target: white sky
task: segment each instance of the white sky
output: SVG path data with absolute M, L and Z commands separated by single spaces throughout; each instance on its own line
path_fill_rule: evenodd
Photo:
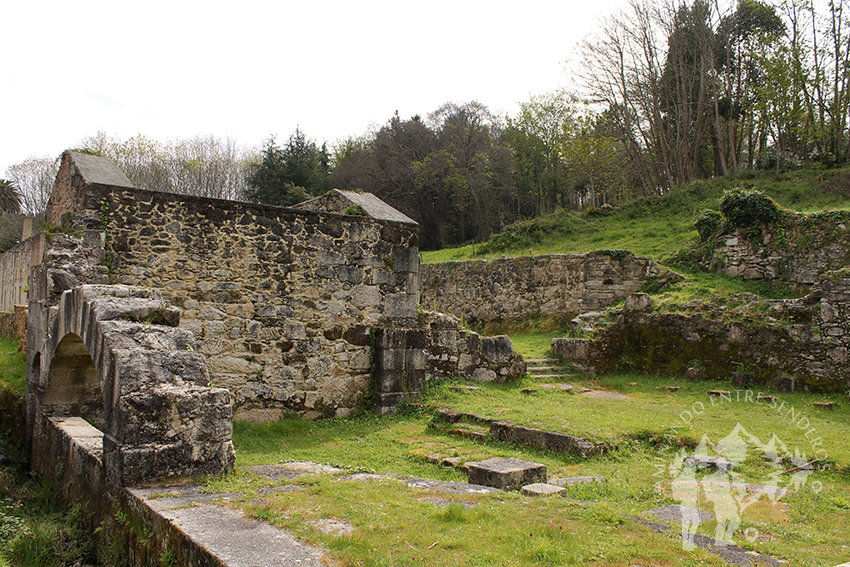
M 570 86 L 564 63 L 576 55 L 575 47 L 621 0 L 521 0 L 428 0 L 417 2 L 370 0 L 163 1 L 7 0 L 0 7 L 0 66 L 3 78 L 0 103 L 0 177 L 8 166 L 32 156 L 55 156 L 99 131 L 124 139 L 139 134 L 162 141 L 204 134 L 234 138 L 242 145 L 259 145 L 273 133 L 283 143 L 297 126 L 318 143 L 364 134 L 371 126 L 384 124 L 397 109 L 402 118 L 428 114 L 447 101 L 479 100 L 495 112 L 516 114 L 517 104 L 536 94 Z

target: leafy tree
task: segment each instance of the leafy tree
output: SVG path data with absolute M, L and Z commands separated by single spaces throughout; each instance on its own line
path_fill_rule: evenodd
M 261 161 L 253 166 L 247 179 L 249 187 L 245 196 L 251 201 L 280 206 L 291 206 L 323 193 L 327 189 L 330 172 L 330 159 L 326 146 L 318 147 L 312 140 L 308 140 L 299 128 L 289 138 L 287 145 L 281 148 L 275 142 L 274 137 L 270 138 L 263 149 Z
M 503 141 L 511 147 L 515 159 L 514 182 L 518 202 L 531 204 L 519 208 L 520 216 L 533 216 L 553 210 L 556 206 L 577 206 L 577 202 L 570 192 L 570 179 L 562 151 L 575 127 L 579 101 L 577 96 L 564 90 L 560 90 L 555 93 L 531 96 L 531 100 L 520 105 L 520 112 L 516 119 L 508 120 L 508 128 L 502 135 Z
M 0 179 L 0 212 L 7 213 L 17 213 L 20 211 L 21 203 L 21 199 L 17 188 L 13 182 L 5 179 Z

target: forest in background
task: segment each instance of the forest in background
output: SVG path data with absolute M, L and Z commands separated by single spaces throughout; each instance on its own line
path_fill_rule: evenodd
M 102 133 L 81 140 L 77 149 L 114 159 L 136 186 L 155 190 L 289 206 L 333 188 L 371 192 L 419 222 L 422 248 L 428 250 L 484 240 L 513 223 L 562 208 L 573 209 L 623 203 L 637 198 L 663 194 L 690 181 L 761 169 L 778 171 L 815 163 L 830 167 L 850 162 L 850 0 L 742 0 L 732 5 L 713 0 L 659 3 L 646 0 L 633 0 L 627 9 L 606 19 L 580 46 L 581 64 L 570 78 L 576 88 L 531 96 L 513 117 L 496 115 L 480 102 L 447 103 L 426 115 L 406 118 L 395 113 L 380 128 L 330 144 L 317 142 L 298 129 L 282 144 L 272 137 L 259 146 L 250 147 L 209 135 L 161 143 L 141 135 L 124 141 Z M 32 158 L 8 168 L 0 185 L 0 248 L 8 248 L 20 237 L 21 218 L 42 214 L 51 190 L 59 160 L 52 158 Z

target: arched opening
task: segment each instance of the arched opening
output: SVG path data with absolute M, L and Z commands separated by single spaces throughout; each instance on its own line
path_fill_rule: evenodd
M 53 415 L 59 417 L 81 417 L 96 427 L 103 429 L 105 418 L 105 411 L 98 373 L 88 349 L 82 339 L 77 334 L 68 334 L 61 340 L 51 360 L 48 383 L 42 399 L 42 405 Z

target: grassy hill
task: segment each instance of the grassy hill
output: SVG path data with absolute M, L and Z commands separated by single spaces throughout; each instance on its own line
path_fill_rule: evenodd
M 697 234 L 693 224 L 696 214 L 705 209 L 718 209 L 718 202 L 724 191 L 735 188 L 756 189 L 769 195 L 781 205 L 799 212 L 813 212 L 827 209 L 850 208 L 850 167 L 842 170 L 808 169 L 781 173 L 749 172 L 727 177 L 694 182 L 674 189 L 660 197 L 641 198 L 624 204 L 607 213 L 598 209 L 580 211 L 560 210 L 545 216 L 516 223 L 484 243 L 421 253 L 424 263 L 465 260 L 469 259 L 564 253 L 583 253 L 601 249 L 625 249 L 665 264 L 678 249 L 696 242 Z

